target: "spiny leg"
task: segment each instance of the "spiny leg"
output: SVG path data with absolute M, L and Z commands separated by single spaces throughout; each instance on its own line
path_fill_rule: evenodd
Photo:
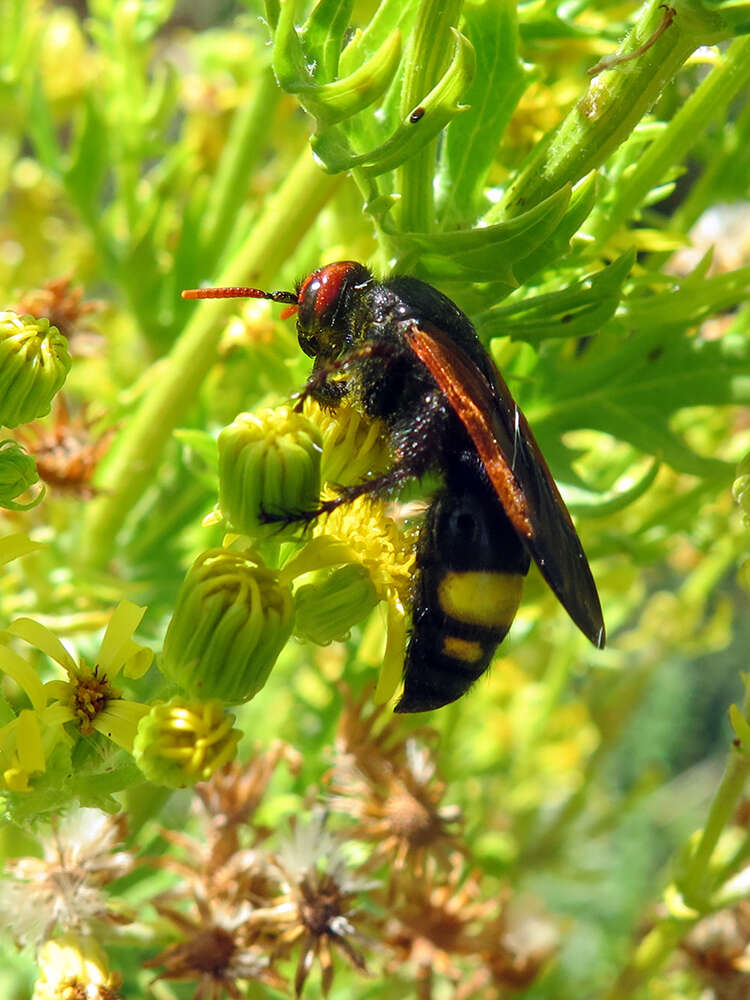
M 363 496 L 377 496 L 385 494 L 402 485 L 409 479 L 413 477 L 413 473 L 403 465 L 396 465 L 383 474 L 355 484 L 339 488 L 337 497 L 321 501 L 316 507 L 306 511 L 295 511 L 273 512 L 261 509 L 260 519 L 263 523 L 283 526 L 299 523 L 307 525 L 321 516 L 330 513 L 346 503 L 350 503 Z

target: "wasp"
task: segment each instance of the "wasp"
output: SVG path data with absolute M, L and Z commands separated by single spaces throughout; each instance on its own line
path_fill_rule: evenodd
M 296 313 L 299 347 L 315 361 L 302 395 L 334 410 L 345 397 L 386 427 L 392 462 L 384 473 L 339 490 L 337 496 L 302 516 L 312 519 L 362 495 L 388 496 L 409 481 L 437 472 L 443 483 L 429 504 L 419 535 L 413 591 L 413 619 L 405 658 L 402 693 L 395 712 L 419 712 L 439 708 L 460 698 L 488 668 L 497 647 L 509 630 L 521 600 L 522 583 L 532 560 L 573 621 L 598 649 L 605 645 L 605 628 L 597 588 L 573 522 L 528 423 L 467 316 L 439 290 L 412 276 L 394 276 L 379 282 L 361 262 L 339 261 L 316 269 L 291 292 L 249 288 L 199 289 L 182 293 L 186 298 L 255 297 L 287 304 L 286 315 Z

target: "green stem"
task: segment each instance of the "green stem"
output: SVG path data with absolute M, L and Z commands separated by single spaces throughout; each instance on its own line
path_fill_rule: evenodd
M 750 772 L 750 758 L 747 747 L 743 752 L 732 751 L 720 784 L 713 799 L 708 818 L 697 846 L 678 885 L 686 904 L 699 910 L 704 910 L 713 887 L 714 874 L 709 867 L 712 856 L 722 832 L 733 816 Z M 742 710 L 743 717 L 750 721 L 750 685 L 747 685 Z
M 82 545 L 82 558 L 85 564 L 101 567 L 113 556 L 113 542 L 128 514 L 154 477 L 162 449 L 187 409 L 193 404 L 202 381 L 214 361 L 224 316 L 236 306 L 231 300 L 205 300 L 199 304 L 167 359 L 162 360 L 160 376 L 141 403 L 140 407 L 125 429 L 112 462 L 107 468 L 101 496 L 88 509 Z M 234 285 L 271 276 L 294 249 L 343 178 L 322 174 L 306 148 L 282 186 L 268 204 L 260 218 L 219 279 L 220 285 Z
M 714 68 L 680 109 L 668 126 L 660 135 L 639 157 L 632 170 L 627 172 L 615 190 L 613 198 L 604 211 L 597 212 L 584 228 L 598 243 L 604 243 L 634 214 L 652 188 L 660 182 L 671 165 L 681 162 L 692 146 L 701 139 L 709 122 L 722 116 L 727 105 L 750 81 L 750 38 L 744 37 L 735 40 L 726 52 L 720 64 Z
M 750 772 L 750 755 L 732 750 L 721 782 L 712 802 L 707 821 L 678 885 L 686 907 L 693 908 L 695 916 L 691 917 L 688 909 L 684 917 L 670 915 L 656 925 L 639 944 L 632 958 L 612 988 L 601 1000 L 629 1000 L 639 986 L 647 982 L 672 954 L 675 948 L 704 912 L 717 906 L 720 897 L 712 897 L 717 876 L 709 866 L 720 836 L 735 812 Z M 750 718 L 750 684 L 746 690 L 742 711 L 745 720 Z
M 672 218 L 670 228 L 677 232 L 686 233 L 709 206 L 715 202 L 717 191 L 722 190 L 722 173 L 735 164 L 737 156 L 742 154 L 750 140 L 750 101 L 748 101 L 734 123 L 727 123 L 724 127 L 724 136 L 725 144 L 721 153 L 708 161 L 703 172 L 690 190 L 689 194 Z M 722 71 L 726 66 L 729 58 L 733 53 L 734 45 L 722 58 Z M 718 70 L 714 69 L 705 82 L 707 84 Z
M 216 259 L 220 244 L 227 239 L 232 230 L 237 213 L 238 194 L 246 189 L 246 178 L 252 171 L 266 147 L 262 141 L 267 132 L 281 93 L 276 83 L 271 68 L 266 68 L 259 76 L 258 86 L 253 99 L 235 113 L 226 146 L 223 151 L 211 189 L 205 217 L 205 235 L 204 244 L 206 261 Z
M 401 97 L 401 114 L 403 119 L 414 110 L 420 101 L 437 83 L 449 60 L 453 42 L 450 29 L 458 24 L 463 0 L 421 0 L 412 44 L 406 66 Z M 400 229 L 406 232 L 429 232 L 434 226 L 434 194 L 433 185 L 436 166 L 436 139 L 408 159 L 400 169 Z
M 674 18 L 651 45 L 631 60 L 602 71 L 592 79 L 587 92 L 570 112 L 550 140 L 541 145 L 493 211 L 487 214 L 488 223 L 503 221 L 530 209 L 569 182 L 575 183 L 601 164 L 627 138 L 695 48 L 725 37 L 716 17 L 706 12 L 697 0 L 673 0 Z M 621 56 L 636 52 L 656 36 L 666 15 L 661 0 L 648 0 L 638 20 L 622 45 Z

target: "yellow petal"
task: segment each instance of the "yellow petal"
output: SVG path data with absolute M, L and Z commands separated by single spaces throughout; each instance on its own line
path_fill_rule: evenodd
M 143 704 L 122 699 L 114 699 L 108 702 L 107 706 L 103 711 L 99 712 L 93 721 L 93 725 L 96 730 L 128 752 L 132 752 L 133 745 L 139 721 L 149 712 L 149 707 Z
M 126 658 L 125 651 L 147 608 L 138 606 L 127 600 L 123 600 L 115 607 L 103 637 L 97 663 L 109 679 L 116 675 L 122 667 Z
M 75 673 L 77 669 L 75 662 L 58 637 L 49 629 L 37 622 L 29 618 L 19 618 L 10 625 L 6 631 L 21 638 L 35 647 L 62 666 L 66 671 Z
M 404 661 L 407 631 L 405 610 L 400 600 L 396 597 L 392 597 L 387 603 L 387 635 L 386 648 L 373 700 L 378 705 L 386 703 L 394 694 L 401 678 Z
M 0 538 L 0 565 L 4 565 L 9 562 L 26 554 L 44 547 L 42 543 L 32 541 L 25 533 L 14 533 Z
M 42 709 L 46 703 L 47 697 L 43 683 L 31 665 L 19 655 L 5 646 L 0 645 L 0 669 L 9 675 L 26 693 L 35 709 Z

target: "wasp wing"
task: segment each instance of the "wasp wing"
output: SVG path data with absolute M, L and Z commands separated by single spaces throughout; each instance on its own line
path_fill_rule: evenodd
M 548 584 L 582 632 L 600 649 L 605 645 L 605 630 L 599 597 L 588 562 L 568 511 L 530 428 L 499 372 L 489 358 L 489 373 L 485 374 L 445 331 L 431 325 L 411 323 L 405 331 L 405 338 L 411 349 L 428 370 L 468 432 L 505 511 Z

